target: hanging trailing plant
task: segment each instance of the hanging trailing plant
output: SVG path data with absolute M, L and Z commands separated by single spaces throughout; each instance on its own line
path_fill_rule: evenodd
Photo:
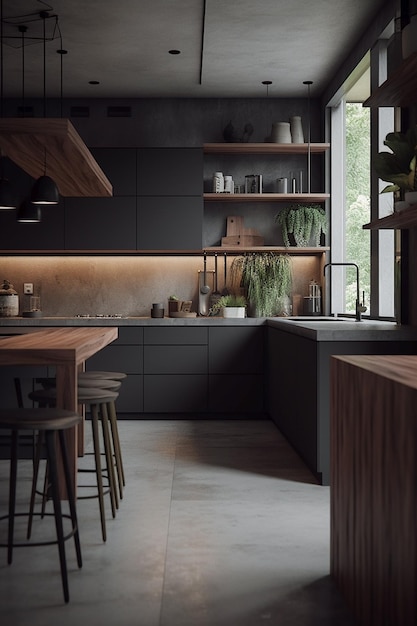
M 292 289 L 292 272 L 291 259 L 289 255 L 275 254 L 271 252 L 250 254 L 243 256 L 237 257 L 232 261 L 230 276 L 232 289 L 243 288 L 251 308 L 256 316 L 268 317 L 281 314 L 286 301 L 290 297 Z
M 309 205 L 297 204 L 281 209 L 281 211 L 275 215 L 275 221 L 281 228 L 284 245 L 288 248 L 291 244 L 289 235 L 293 236 L 296 246 L 303 247 L 308 247 L 312 238 L 314 241 L 314 245 L 319 247 L 321 234 L 327 234 L 327 217 L 324 208 L 319 205 Z

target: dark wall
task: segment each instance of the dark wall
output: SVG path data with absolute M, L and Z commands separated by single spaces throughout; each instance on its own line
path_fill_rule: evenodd
M 180 98 L 108 100 L 95 99 L 63 100 L 63 117 L 69 118 L 85 142 L 90 147 L 198 147 L 207 142 L 223 142 L 223 128 L 231 121 L 238 135 L 242 135 L 245 124 L 251 123 L 255 130 L 250 138 L 250 142 L 263 142 L 270 133 L 273 122 L 286 121 L 293 115 L 301 115 L 306 138 L 308 129 L 308 99 L 257 98 L 253 99 L 184 99 Z M 323 117 L 318 99 L 310 102 L 311 118 L 311 142 L 323 141 Z M 16 117 L 21 104 L 20 100 L 7 100 L 5 104 L 5 117 Z M 60 117 L 60 100 L 50 100 L 47 104 L 47 117 Z M 33 109 L 33 116 L 43 117 L 43 100 L 25 103 Z M 114 117 L 110 115 L 120 115 L 126 112 L 130 113 L 130 117 Z

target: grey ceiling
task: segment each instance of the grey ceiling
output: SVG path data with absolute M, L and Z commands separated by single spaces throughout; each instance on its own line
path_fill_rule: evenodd
M 269 95 L 275 97 L 293 97 L 306 95 L 305 80 L 313 80 L 312 95 L 319 94 L 357 39 L 383 4 L 384 0 L 205 0 L 60 0 L 52 0 L 49 4 L 35 0 L 3 0 L 3 92 L 5 97 L 14 96 L 40 97 L 44 94 L 43 47 L 43 20 L 39 19 L 39 11 L 51 8 L 50 15 L 58 15 L 58 30 L 55 18 L 46 19 L 46 92 L 48 97 L 60 96 L 60 56 L 56 51 L 62 46 L 69 51 L 63 58 L 63 97 L 135 98 L 140 97 L 265 97 L 267 88 L 261 82 L 270 79 Z M 18 23 L 28 25 L 23 54 Z M 180 55 L 168 54 L 170 49 L 180 49 Z M 92 80 L 99 81 L 99 85 L 88 84 Z M 26 13 L 25 19 L 15 18 Z

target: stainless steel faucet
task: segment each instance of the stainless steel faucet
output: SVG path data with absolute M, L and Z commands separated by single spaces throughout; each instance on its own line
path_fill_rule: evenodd
M 363 302 L 360 302 L 359 269 L 358 264 L 350 262 L 345 263 L 341 262 L 341 263 L 336 262 L 334 263 L 328 263 L 324 265 L 323 271 L 324 277 L 326 273 L 326 268 L 332 266 L 352 266 L 356 268 L 356 279 L 357 287 L 356 291 L 357 291 L 355 311 L 356 315 L 356 321 L 362 321 L 362 313 L 366 311 L 366 307 L 365 307 Z

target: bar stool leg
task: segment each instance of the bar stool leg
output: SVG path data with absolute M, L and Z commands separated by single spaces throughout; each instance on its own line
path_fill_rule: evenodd
M 99 438 L 98 423 L 99 419 L 98 414 L 98 409 L 97 405 L 91 405 L 91 416 L 92 426 L 93 442 L 96 470 L 97 483 L 99 504 L 101 524 L 103 542 L 107 540 L 106 529 L 105 514 L 103 492 L 103 486 L 101 464 L 99 444 Z
M 59 437 L 62 459 L 64 470 L 67 491 L 72 527 L 75 528 L 74 537 L 74 542 L 76 551 L 77 563 L 80 568 L 82 567 L 82 559 L 77 516 L 76 509 L 76 502 L 71 476 L 71 471 L 69 466 L 68 455 L 66 444 L 65 434 L 62 430 L 58 432 Z
M 117 417 L 114 402 L 110 402 L 108 405 L 108 409 L 109 417 L 111 428 L 112 436 L 114 444 L 114 451 L 116 464 L 117 476 L 118 474 L 119 494 L 121 500 L 123 497 L 123 486 L 125 486 L 125 477 L 121 449 L 120 441 L 118 431 Z
M 111 505 L 113 518 L 116 516 L 116 510 L 119 506 L 116 489 L 116 482 L 115 480 L 113 454 L 109 434 L 109 422 L 107 408 L 107 403 L 100 403 L 100 409 L 103 437 L 106 463 L 106 467 L 109 481 Z
M 15 514 L 16 494 L 17 472 L 18 442 L 18 433 L 14 429 L 11 436 L 11 448 L 10 471 L 9 498 L 9 507 L 8 530 L 8 540 L 7 561 L 9 565 L 12 563 L 13 555 L 14 526 Z
M 62 582 L 65 602 L 69 603 L 69 592 L 64 540 L 62 513 L 60 497 L 58 487 L 58 477 L 56 453 L 54 437 L 55 433 L 51 431 L 46 431 L 45 436 L 50 476 L 50 484 L 53 502 L 55 523 L 58 545 Z

